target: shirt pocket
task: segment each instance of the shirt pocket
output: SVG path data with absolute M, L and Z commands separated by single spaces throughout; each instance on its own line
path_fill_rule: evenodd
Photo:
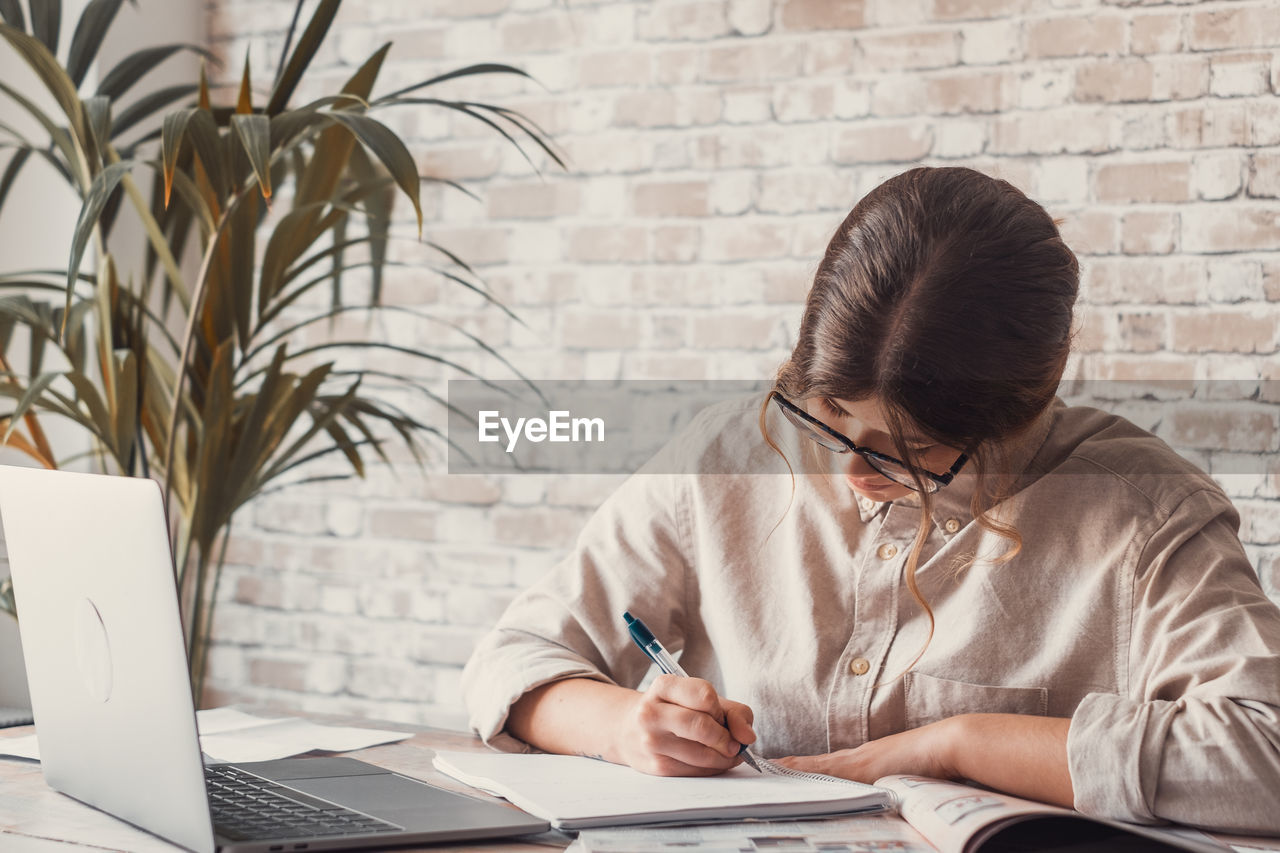
M 907 729 L 916 728 L 948 717 L 970 713 L 1004 713 L 1043 716 L 1047 713 L 1048 689 L 1041 687 L 1012 687 L 975 684 L 941 678 L 912 671 L 904 675 L 905 719 Z

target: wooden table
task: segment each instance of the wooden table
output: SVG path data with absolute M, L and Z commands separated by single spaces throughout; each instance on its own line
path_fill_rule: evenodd
M 182 849 L 51 789 L 45 784 L 38 762 L 0 758 L 0 851 L 7 853 L 66 853 L 70 850 L 95 851 L 112 850 L 133 853 L 171 853 Z M 513 807 L 442 774 L 430 765 L 436 749 L 484 751 L 488 750 L 473 734 L 385 722 L 307 715 L 317 721 L 416 732 L 411 739 L 343 754 L 449 789 Z M 397 851 L 421 851 L 425 853 L 550 853 L 566 849 L 573 837 L 555 832 L 497 841 L 392 848 Z M 1280 839 L 1219 835 L 1221 839 L 1247 850 L 1280 851 Z M 0 738 L 31 734 L 33 726 L 0 729 Z M 249 711 L 261 710 L 264 716 L 274 715 L 264 709 L 244 708 Z
M 77 848 L 84 850 L 116 850 L 134 853 L 170 853 L 182 849 L 47 787 L 37 762 L 0 757 L 0 849 L 10 853 L 52 853 Z M 472 734 L 391 723 L 311 716 L 318 721 L 416 732 L 411 739 L 345 754 L 435 785 L 515 807 L 445 776 L 430 765 L 435 749 L 486 751 L 486 747 Z M 517 851 L 549 853 L 566 848 L 573 838 L 558 831 L 499 841 L 393 848 L 399 851 L 505 853 Z M 0 737 L 23 736 L 34 732 L 31 726 L 0 730 Z

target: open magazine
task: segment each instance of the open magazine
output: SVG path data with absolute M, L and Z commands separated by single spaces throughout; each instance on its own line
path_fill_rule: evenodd
M 583 850 L 593 853 L 750 853 L 756 851 L 846 853 L 875 850 L 902 853 L 1006 853 L 1068 847 L 1154 851 L 1198 851 L 1220 853 L 1233 848 L 1197 830 L 1141 826 L 1092 818 L 1072 811 L 960 784 L 922 777 L 898 775 L 877 779 L 876 786 L 892 790 L 898 797 L 900 815 L 877 815 L 820 820 L 756 822 L 675 827 L 638 827 L 584 830 L 577 841 Z

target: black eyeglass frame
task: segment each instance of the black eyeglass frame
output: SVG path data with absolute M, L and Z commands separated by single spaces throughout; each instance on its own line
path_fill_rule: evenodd
M 770 392 L 770 396 L 784 411 L 791 412 L 841 443 L 847 449 L 843 451 L 818 444 L 826 449 L 834 453 L 851 452 L 859 454 L 873 469 L 893 482 L 918 492 L 914 484 L 902 483 L 883 471 L 876 463 L 876 459 L 908 469 L 904 462 L 896 458 L 865 447 L 859 446 L 846 436 L 814 417 L 786 398 L 779 392 L 775 390 Z M 962 452 L 948 471 L 942 474 L 936 474 L 926 469 L 918 469 L 926 476 L 939 484 L 939 488 L 949 485 L 968 460 L 968 452 Z M 812 436 L 808 436 L 817 443 Z

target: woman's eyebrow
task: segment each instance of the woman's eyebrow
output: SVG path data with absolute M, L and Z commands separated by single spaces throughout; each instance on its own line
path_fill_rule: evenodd
M 837 402 L 833 398 L 825 397 L 825 401 L 833 408 L 846 417 L 851 417 L 850 413 L 848 412 Z

